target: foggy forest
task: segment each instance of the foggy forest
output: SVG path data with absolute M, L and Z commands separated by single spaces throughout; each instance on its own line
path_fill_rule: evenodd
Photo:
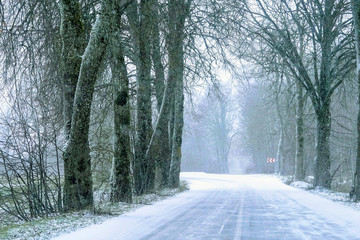
M 115 206 L 150 205 L 146 202 L 149 196 L 172 196 L 192 189 L 194 176 L 188 172 L 208 174 L 218 181 L 218 176 L 249 175 L 251 180 L 238 180 L 258 182 L 255 176 L 274 177 L 287 183 L 302 182 L 309 184 L 309 189 L 343 193 L 349 203 L 360 203 L 360 79 L 360 1 L 353 0 L 0 0 L 0 200 L 0 239 L 34 239 L 7 232 L 23 225 L 48 219 L 81 216 L 88 213 L 93 220 L 105 215 L 121 215 L 123 210 L 114 210 Z M 240 234 L 238 224 L 235 237 L 191 238 L 184 237 L 172 238 L 161 235 L 141 239 L 252 239 Z M 320 238 L 264 237 L 258 239 L 325 239 L 323 234 Z M 45 234 L 36 239 L 46 239 L 57 236 Z M 115 239 L 139 239 L 135 236 Z

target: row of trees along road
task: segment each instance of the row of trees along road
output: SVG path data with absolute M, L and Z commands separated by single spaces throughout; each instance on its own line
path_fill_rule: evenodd
M 358 85 L 359 67 L 355 63 L 355 59 L 359 60 L 359 5 L 358 1 L 335 0 L 313 1 L 298 0 L 290 1 L 269 1 L 255 0 L 249 1 L 241 9 L 245 8 L 246 20 L 241 23 L 242 44 L 238 51 L 244 58 L 254 66 L 251 78 L 263 79 L 262 83 L 252 83 L 251 88 L 261 97 L 268 98 L 264 100 L 256 100 L 260 103 L 270 104 L 264 113 L 270 113 L 274 116 L 264 116 L 265 126 L 263 135 L 267 135 L 267 148 L 259 151 L 278 157 L 279 163 L 278 171 L 282 174 L 294 174 L 296 179 L 302 180 L 308 175 L 314 174 L 314 185 L 329 188 L 336 178 L 345 180 L 342 175 L 346 175 L 345 179 L 352 183 L 352 194 L 358 202 L 360 200 L 359 175 L 360 156 L 359 133 L 359 117 L 354 116 L 354 111 L 359 108 L 354 102 L 358 95 L 354 91 L 354 86 Z M 259 129 L 251 128 L 250 121 L 255 109 L 249 109 L 250 103 L 244 108 L 245 122 L 249 141 L 257 141 L 254 135 Z M 352 156 L 357 148 L 356 169 Z
M 116 0 L 61 0 L 57 2 L 49 0 L 0 0 L 0 28 L 2 80 L 4 96 L 1 119 L 1 165 L 0 206 L 4 211 L 26 220 L 54 212 L 84 209 L 94 207 L 94 193 L 105 185 L 109 186 L 109 199 L 114 202 L 120 201 L 131 202 L 133 194 L 143 194 L 165 186 L 175 187 L 179 185 L 185 92 L 190 95 L 205 83 L 210 84 L 211 99 L 218 108 L 212 124 L 210 114 L 208 133 L 212 135 L 222 172 L 228 172 L 226 164 L 232 132 L 225 125 L 225 112 L 232 108 L 221 90 L 216 90 L 218 80 L 214 70 L 223 64 L 238 74 L 251 72 L 249 85 L 254 93 L 243 101 L 243 125 L 249 150 L 257 163 L 258 170 L 266 171 L 261 162 L 271 152 L 281 161 L 278 170 L 281 174 L 294 174 L 296 179 L 303 180 L 307 175 L 314 174 L 314 185 L 330 188 L 334 178 L 340 175 L 352 180 L 356 201 L 360 200 L 360 174 L 353 174 L 360 171 L 360 138 L 353 133 L 359 130 L 360 117 L 353 116 L 354 109 L 358 109 L 351 97 L 359 95 L 354 86 L 359 85 L 359 71 L 355 59 L 359 62 L 359 5 L 357 1 L 343 0 L 240 1 L 232 0 Z M 255 111 L 272 112 L 269 116 L 259 118 Z M 357 150 L 356 167 L 352 165 L 351 154 Z M 239 59 L 246 60 L 247 65 L 237 66 Z M 254 101 L 267 106 L 261 109 Z M 260 124 L 254 126 L 254 116 Z M 266 94 L 266 101 L 259 99 Z M 255 83 L 255 79 L 264 81 Z
M 96 203 L 103 200 L 104 193 L 111 202 L 131 202 L 134 195 L 152 192 L 158 188 L 179 186 L 185 93 L 191 94 L 202 82 L 215 83 L 213 69 L 225 60 L 229 37 L 242 15 L 241 11 L 232 11 L 230 23 L 230 8 L 226 6 L 227 1 L 171 0 L 160 1 L 156 0 L 94 0 L 26 1 L 0 0 L 0 27 L 2 80 L 3 92 L 1 115 L 0 209 L 19 219 L 27 220 L 57 212 L 96 208 Z
M 157 1 L 153 0 L 92 1 L 62 0 L 58 2 L 33 0 L 29 1 L 1 1 L 1 61 L 4 90 L 8 104 L 3 110 L 1 152 L 1 186 L 0 205 L 3 210 L 23 220 L 28 220 L 54 212 L 86 209 L 94 207 L 94 192 L 104 184 L 109 186 L 109 199 L 113 202 L 132 202 L 132 194 L 141 194 L 154 191 L 156 187 L 179 187 L 179 180 L 183 123 L 184 87 L 185 29 L 192 1 L 182 0 Z
M 75 1 L 61 1 L 61 33 L 63 41 L 62 56 L 63 76 L 64 82 L 76 83 L 75 91 L 69 95 L 74 97 L 69 99 L 70 104 L 65 105 L 64 112 L 71 112 L 66 107 L 72 107 L 71 121 L 68 141 L 64 153 L 64 208 L 69 209 L 82 209 L 93 205 L 92 181 L 90 151 L 88 138 L 90 119 L 91 105 L 96 81 L 107 55 L 111 56 L 112 83 L 114 90 L 113 94 L 114 122 L 114 152 L 111 177 L 111 200 L 131 202 L 130 164 L 131 162 L 129 132 L 130 119 L 128 77 L 124 53 L 122 18 L 123 13 L 127 18 L 129 25 L 130 38 L 133 44 L 132 53 L 133 62 L 136 69 L 136 82 L 137 86 L 136 103 L 135 159 L 133 164 L 134 188 L 135 193 L 140 194 L 152 191 L 155 186 L 155 164 L 156 160 L 152 155 L 152 140 L 157 141 L 159 137 L 156 133 L 159 124 L 168 125 L 168 113 L 161 110 L 169 105 L 168 100 L 173 102 L 172 130 L 170 138 L 171 142 L 166 143 L 168 149 L 166 157 L 167 163 L 159 164 L 160 171 L 167 175 L 163 185 L 175 187 L 179 185 L 181 139 L 183 124 L 183 45 L 185 20 L 189 11 L 190 3 L 186 1 L 168 1 L 168 47 L 169 71 L 166 83 L 161 79 L 156 81 L 162 81 L 166 97 L 162 99 L 158 119 L 166 118 L 152 129 L 151 94 L 151 49 L 149 39 L 158 22 L 151 17 L 157 9 L 157 1 L 140 1 L 139 5 L 136 1 L 110 1 L 104 0 L 101 4 L 99 16 L 93 26 L 85 49 L 80 64 L 71 62 L 80 58 L 76 51 L 67 52 L 70 48 L 79 49 L 81 45 L 82 35 L 81 9 L 79 3 Z M 162 59 L 153 58 L 154 62 Z M 77 76 L 70 78 L 75 72 Z M 78 65 L 77 71 L 72 70 Z M 156 147 L 161 148 L 162 144 Z M 66 43 L 70 45 L 69 49 Z

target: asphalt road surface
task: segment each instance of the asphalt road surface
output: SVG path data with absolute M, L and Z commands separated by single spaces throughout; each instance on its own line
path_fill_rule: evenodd
M 343 205 L 320 197 L 308 192 L 292 188 L 283 184 L 274 177 L 259 175 L 221 175 L 197 173 L 183 173 L 182 178 L 190 183 L 191 190 L 161 202 L 140 208 L 135 211 L 94 226 L 88 227 L 67 235 L 63 235 L 56 239 L 69 240 L 79 240 L 83 239 L 90 240 L 137 240 L 210 240 L 257 239 L 261 240 L 298 239 L 320 240 L 339 239 L 351 240 L 360 239 L 360 212 Z

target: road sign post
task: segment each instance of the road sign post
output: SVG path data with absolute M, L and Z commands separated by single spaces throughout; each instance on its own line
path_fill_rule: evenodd
M 277 159 L 275 158 L 267 158 L 267 163 L 274 163 L 274 172 L 276 175 L 276 165 L 275 165 L 277 161 Z

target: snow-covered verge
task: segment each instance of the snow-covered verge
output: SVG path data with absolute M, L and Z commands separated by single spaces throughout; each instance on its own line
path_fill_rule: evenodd
M 160 190 L 152 194 L 148 194 L 134 197 L 133 204 L 121 203 L 117 203 L 113 204 L 109 203 L 96 204 L 96 211 L 90 210 L 64 214 L 60 214 L 49 217 L 48 218 L 36 219 L 30 222 L 19 222 L 11 224 L 2 224 L 0 221 L 0 240 L 41 240 L 50 239 L 61 234 L 71 232 L 77 229 L 92 225 L 101 223 L 115 216 L 132 211 L 145 205 L 149 205 L 175 195 L 181 192 L 188 190 L 187 182 L 182 181 L 180 188 L 174 189 L 166 189 Z
M 360 202 L 357 203 L 350 200 L 350 196 L 348 192 L 342 192 L 334 190 L 318 187 L 314 188 L 312 183 L 313 179 L 311 176 L 306 179 L 304 180 L 306 181 L 293 181 L 293 177 L 291 176 L 277 176 L 282 182 L 293 187 L 308 191 L 322 197 L 342 204 L 351 207 L 355 209 L 360 210 Z
M 181 240 L 236 239 L 312 239 L 316 240 L 325 239 L 359 239 L 360 233 L 360 211 L 322 197 L 316 194 L 293 187 L 283 183 L 273 175 L 235 175 L 192 173 L 181 173 L 182 179 L 189 182 L 190 190 L 186 192 L 152 205 L 143 207 L 106 221 L 101 224 L 93 225 L 68 234 L 60 235 L 52 240 L 109 240 L 172 239 Z

